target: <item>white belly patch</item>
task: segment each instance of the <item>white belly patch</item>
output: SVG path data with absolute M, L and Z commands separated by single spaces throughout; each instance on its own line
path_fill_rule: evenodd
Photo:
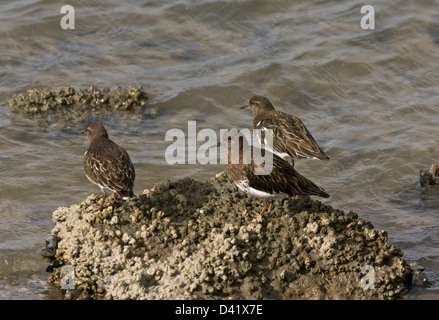
M 287 195 L 283 193 L 269 193 L 262 191 L 256 189 L 249 186 L 249 181 L 248 179 L 244 179 L 237 182 L 235 182 L 236 186 L 241 190 L 253 196 L 264 200 L 279 199 L 283 198 L 283 197 Z

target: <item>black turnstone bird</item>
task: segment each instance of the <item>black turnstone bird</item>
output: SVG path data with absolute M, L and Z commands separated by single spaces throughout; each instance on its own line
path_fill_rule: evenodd
M 301 120 L 293 115 L 287 114 L 283 112 L 276 110 L 271 103 L 266 97 L 260 95 L 256 95 L 249 100 L 249 104 L 241 107 L 241 109 L 250 108 L 254 113 L 253 129 L 260 129 L 261 135 L 257 134 L 262 146 L 272 152 L 284 159 L 294 166 L 294 158 L 312 158 L 326 161 L 330 159 L 319 146 L 309 131 Z M 265 130 L 272 129 L 273 136 L 272 143 L 265 139 Z
M 255 197 L 265 200 L 265 205 L 260 213 L 250 214 L 253 218 L 270 212 L 273 205 L 273 201 L 287 196 L 306 195 L 314 195 L 322 197 L 329 197 L 325 190 L 300 174 L 290 165 L 283 159 L 265 149 L 261 149 L 248 145 L 244 137 L 239 136 L 239 143 L 235 137 L 240 134 L 232 132 L 227 140 L 227 147 L 228 151 L 225 166 L 229 176 L 239 189 Z M 254 154 L 261 154 L 262 157 L 272 156 L 272 165 L 270 174 L 255 174 L 255 168 L 263 168 L 266 164 L 260 164 L 254 161 Z M 232 157 L 232 150 L 238 150 L 238 142 L 239 144 L 239 161 Z M 252 154 L 248 155 L 249 160 L 247 165 L 244 161 L 244 150 Z M 267 206 L 270 201 L 270 204 L 267 211 Z M 222 141 L 226 140 L 224 135 Z M 254 153 L 254 150 L 261 153 Z
M 83 133 L 87 134 L 90 144 L 84 155 L 84 168 L 87 178 L 93 183 L 99 186 L 103 195 L 100 205 L 99 210 L 102 210 L 105 199 L 107 195 L 104 188 L 106 188 L 114 192 L 114 196 L 113 205 L 118 195 L 125 199 L 130 198 L 134 196 L 133 189 L 135 177 L 135 170 L 132 162 L 128 154 L 125 149 L 109 139 L 107 132 L 102 124 L 95 122 L 90 122 Z

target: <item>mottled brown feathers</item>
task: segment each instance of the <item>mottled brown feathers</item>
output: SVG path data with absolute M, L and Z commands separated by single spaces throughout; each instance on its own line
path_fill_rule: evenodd
M 99 186 L 104 194 L 104 187 L 118 194 L 124 198 L 134 197 L 133 189 L 135 178 L 135 170 L 132 162 L 126 150 L 108 138 L 108 135 L 104 127 L 100 123 L 92 122 L 87 125 L 85 133 L 87 133 L 90 143 L 89 147 L 84 155 L 84 167 L 85 173 L 88 179 Z
M 320 147 L 302 121 L 298 117 L 276 110 L 267 98 L 258 95 L 251 98 L 247 107 L 254 112 L 253 128 L 262 130 L 261 144 L 270 151 L 277 153 L 280 157 L 288 156 L 292 158 L 313 158 L 321 160 L 328 160 L 330 159 Z M 272 130 L 273 134 L 273 143 L 269 145 L 265 144 L 264 139 L 265 135 L 264 130 Z
M 246 150 L 241 142 L 239 149 L 239 163 L 233 163 L 231 156 L 232 148 L 238 148 L 233 139 L 229 139 L 228 144 L 228 156 L 225 167 L 231 179 L 238 184 L 242 181 L 248 179 L 248 186 L 259 191 L 274 195 L 279 194 L 283 194 L 291 196 L 302 195 L 314 195 L 324 197 L 329 197 L 325 190 L 300 174 L 284 160 L 276 155 L 265 150 L 261 150 L 251 145 L 248 150 L 251 154 L 251 163 L 245 164 L 243 158 L 243 151 Z M 262 168 L 265 164 L 259 164 L 254 161 L 253 154 L 261 154 L 262 157 L 273 156 L 273 164 L 271 173 L 263 175 L 259 175 L 255 174 L 255 168 Z

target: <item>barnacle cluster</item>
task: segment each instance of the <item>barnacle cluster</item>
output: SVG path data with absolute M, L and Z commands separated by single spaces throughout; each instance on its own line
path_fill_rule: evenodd
M 159 183 L 128 201 L 119 200 L 113 208 L 109 200 L 101 213 L 97 208 L 101 196 L 91 195 L 79 205 L 58 208 L 53 214 L 54 228 L 51 233 L 58 239 L 56 254 L 53 258 L 57 262 L 50 279 L 59 284 L 63 276 L 60 270 L 63 265 L 73 266 L 75 273 L 74 283 L 81 295 L 99 299 L 343 299 L 397 298 L 404 296 L 410 288 L 412 272 L 400 249 L 389 243 L 386 232 L 377 230 L 368 221 L 361 219 L 353 212 L 346 213 L 307 197 L 286 198 L 276 201 L 272 215 L 250 220 L 248 213 L 261 208 L 264 203 L 239 191 L 224 172 L 204 182 L 200 182 L 189 178 Z M 373 286 L 364 287 L 362 266 L 374 269 Z
M 116 86 L 112 91 L 108 88 L 99 89 L 95 86 L 91 86 L 90 88 L 85 90 L 68 87 L 61 89 L 56 93 L 49 90 L 36 88 L 14 94 L 9 101 L 9 105 L 11 112 L 20 114 L 28 118 L 56 122 L 61 121 L 78 123 L 86 121 L 90 117 L 102 116 L 117 111 L 128 113 L 138 113 L 142 112 L 148 101 L 148 96 L 142 87 L 134 88 L 135 87 L 123 88 Z

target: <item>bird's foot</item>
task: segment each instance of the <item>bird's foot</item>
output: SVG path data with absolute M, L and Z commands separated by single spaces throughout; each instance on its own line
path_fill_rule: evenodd
M 254 211 L 247 214 L 253 219 L 255 219 L 259 217 L 260 216 L 262 216 L 262 211 L 258 213 L 259 212 Z
M 274 202 L 270 201 L 270 205 L 268 207 L 268 211 L 267 208 L 267 202 L 264 207 L 261 211 L 261 212 L 254 211 L 250 213 L 249 214 L 250 217 L 254 219 L 258 218 L 259 216 L 263 217 L 264 215 L 269 216 L 271 215 L 271 210 Z

